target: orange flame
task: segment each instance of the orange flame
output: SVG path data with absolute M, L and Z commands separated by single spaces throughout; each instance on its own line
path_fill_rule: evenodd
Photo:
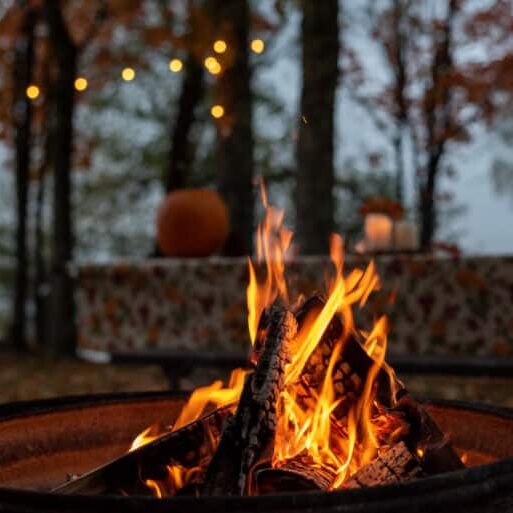
M 267 198 L 265 194 L 265 189 L 262 189 L 262 196 L 266 212 L 265 221 L 258 227 L 256 244 L 257 248 L 257 260 L 260 264 L 264 261 L 266 269 L 266 278 L 262 283 L 258 281 L 253 263 L 248 258 L 249 282 L 247 289 L 248 325 L 251 343 L 255 342 L 260 317 L 265 307 L 273 303 L 279 296 L 287 305 L 289 298 L 285 275 L 285 257 L 291 243 L 293 233 L 283 226 L 284 211 L 267 205 Z
M 228 386 L 224 387 L 222 381 L 216 381 L 210 385 L 198 388 L 191 395 L 174 423 L 163 428 L 157 425 L 150 426 L 135 438 L 129 450 L 132 451 L 166 434 L 179 429 L 201 417 L 209 405 L 218 408 L 237 403 L 242 391 L 247 370 L 235 369 L 231 374 Z M 186 468 L 179 464 L 169 464 L 167 468 L 167 478 L 162 481 L 148 479 L 143 482 L 151 491 L 154 496 L 160 498 L 167 495 L 171 495 L 190 482 L 202 470 L 198 468 Z
M 332 416 L 340 401 L 334 390 L 333 377 L 340 355 L 349 336 L 355 331 L 351 305 L 358 303 L 363 306 L 371 292 L 379 286 L 379 281 L 372 261 L 365 271 L 355 269 L 347 277 L 343 276 L 343 240 L 338 236 L 332 236 L 330 254 L 336 273 L 329 286 L 329 296 L 319 315 L 298 333 L 295 342 L 295 353 L 292 361 L 285 370 L 286 389 L 281 398 L 272 465 L 278 467 L 299 454 L 307 454 L 315 465 L 328 468 L 335 476 L 332 488 L 338 488 L 348 476 L 374 457 L 378 446 L 372 416 L 372 409 L 375 393 L 375 380 L 384 361 L 387 325 L 385 318 L 380 319 L 366 338 L 363 347 L 374 362 L 365 382 L 360 396 L 350 409 L 346 425 L 335 434 L 333 426 L 340 422 Z M 303 372 L 304 368 L 332 319 L 338 313 L 343 319 L 344 332 L 333 349 L 319 394 L 312 390 L 315 401 L 312 407 L 297 399 L 296 384 Z
M 342 237 L 333 235 L 330 245 L 330 255 L 334 270 L 326 286 L 327 296 L 321 310 L 304 321 L 293 342 L 292 360 L 285 368 L 284 389 L 277 403 L 277 424 L 271 465 L 277 468 L 298 455 L 306 455 L 313 465 L 324 469 L 333 475 L 332 489 L 340 488 L 347 478 L 377 455 L 380 443 L 379 439 L 384 430 L 400 432 L 401 426 L 389 422 L 376 400 L 377 378 L 381 370 L 385 370 L 394 386 L 393 372 L 385 362 L 388 324 L 386 317 L 379 318 L 368 332 L 360 330 L 355 324 L 353 309 L 364 307 L 370 294 L 381 286 L 372 260 L 365 270 L 355 269 L 344 276 L 344 250 Z M 254 263 L 248 258 L 249 281 L 246 293 L 248 312 L 248 327 L 252 345 L 257 338 L 258 324 L 263 310 L 277 300 L 290 308 L 302 301 L 301 297 L 291 299 L 285 274 L 285 262 L 292 240 L 293 233 L 283 226 L 284 212 L 268 205 L 266 193 L 262 185 L 262 198 L 266 211 L 265 221 L 258 227 L 256 243 L 258 263 L 265 268 L 265 278 L 261 279 Z M 177 429 L 199 418 L 209 405 L 220 406 L 237 402 L 244 383 L 245 371 L 237 370 L 233 374 L 228 387 L 224 389 L 220 381 L 195 390 L 174 424 L 166 430 Z M 322 368 L 318 387 L 309 387 L 310 401 L 299 394 L 300 384 L 305 368 L 335 316 L 342 320 L 343 332 L 333 344 L 328 364 Z M 358 391 L 349 399 L 335 387 L 334 378 L 344 366 L 341 356 L 348 342 L 359 345 L 370 359 L 371 365 L 365 376 L 350 376 L 358 382 Z M 186 469 L 177 465 L 168 465 L 168 478 L 164 482 L 146 481 L 147 486 L 158 496 L 174 493 L 197 475 L 198 469 Z M 140 434 L 131 448 L 159 437 L 159 430 L 153 427 Z M 342 400 L 346 413 L 342 419 L 336 412 Z

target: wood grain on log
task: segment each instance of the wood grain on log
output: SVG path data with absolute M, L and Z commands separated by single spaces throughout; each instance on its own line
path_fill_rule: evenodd
M 424 474 L 422 469 L 416 456 L 409 450 L 404 442 L 400 442 L 377 457 L 368 464 L 362 467 L 343 484 L 343 488 L 358 488 L 397 483 L 404 482 L 420 477 Z
M 268 447 L 273 444 L 276 425 L 276 404 L 284 386 L 284 367 L 290 360 L 290 347 L 297 330 L 297 324 L 294 315 L 282 307 L 272 306 L 264 313 L 268 318 L 268 324 L 255 371 L 246 377 L 242 394 L 235 414 L 225 425 L 219 446 L 208 468 L 202 494 L 207 495 L 243 495 L 251 491 L 251 483 L 248 478 L 252 467 Z
M 374 363 L 373 359 L 369 357 L 359 341 L 357 333 L 349 333 L 335 365 L 332 377 L 336 398 L 340 402 L 333 415 L 339 419 L 346 418 L 351 407 L 362 393 L 365 382 Z M 322 335 L 320 341 L 310 356 L 296 385 L 299 400 L 309 407 L 314 405 L 319 391 L 325 378 L 329 363 L 336 344 L 344 334 L 344 326 L 339 316 L 335 315 Z M 377 398 L 379 402 L 387 406 L 392 406 L 397 398 L 405 392 L 402 383 L 396 379 L 393 373 L 389 374 L 384 366 L 378 371 L 377 382 Z M 314 295 L 303 302 L 296 312 L 296 317 L 298 321 L 298 332 L 310 324 L 310 320 L 319 314 L 325 304 L 324 298 L 319 295 Z
M 263 468 L 255 471 L 255 486 L 258 495 L 273 493 L 300 491 L 318 490 L 327 491 L 335 478 L 335 473 L 326 468 L 321 468 L 314 464 L 313 460 L 307 454 L 300 454 L 276 468 Z

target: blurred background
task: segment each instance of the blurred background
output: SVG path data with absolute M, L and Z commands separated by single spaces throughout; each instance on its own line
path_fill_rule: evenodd
M 205 187 L 218 191 L 230 214 L 230 233 L 220 252 L 228 256 L 251 255 L 254 229 L 260 213 L 257 182 L 264 177 L 271 200 L 284 208 L 303 254 L 327 253 L 327 234 L 337 230 L 355 247 L 363 234 L 362 205 L 373 196 L 401 207 L 404 217 L 418 228 L 420 250 L 442 247 L 459 255 L 505 255 L 513 253 L 513 6 L 511 0 L 149 0 L 4 0 L 0 1 L 0 345 L 4 354 L 6 384 L 20 374 L 14 363 L 26 352 L 25 384 L 38 369 L 39 355 L 73 354 L 74 283 L 69 264 L 104 263 L 120 258 L 141 259 L 162 256 L 156 241 L 156 213 L 166 193 L 179 189 Z M 13 392 L 9 398 L 30 396 L 40 385 L 36 377 L 27 394 Z M 199 198 L 207 212 L 211 207 L 207 198 Z

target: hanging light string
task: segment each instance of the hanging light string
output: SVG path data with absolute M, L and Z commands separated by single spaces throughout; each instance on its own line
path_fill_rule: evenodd
M 213 75 L 219 75 L 223 70 L 222 65 L 214 55 L 208 55 L 204 61 L 204 65 L 208 72 Z M 216 39 L 212 45 L 212 49 L 216 55 L 224 55 L 228 49 L 228 43 L 221 39 Z M 136 76 L 136 70 L 132 67 L 128 66 L 121 69 L 120 76 L 123 81 L 128 82 L 135 80 Z M 39 86 L 35 84 L 30 84 L 26 89 L 26 95 L 28 99 L 35 101 L 40 97 L 41 91 Z M 265 48 L 265 42 L 261 39 L 254 39 L 250 41 L 250 48 L 253 53 L 260 54 L 264 52 Z M 183 69 L 183 61 L 178 58 L 174 58 L 169 61 L 168 66 L 170 72 L 175 73 L 180 73 Z M 86 90 L 89 84 L 87 79 L 82 76 L 78 76 L 74 82 L 74 87 L 77 92 L 82 92 Z M 216 119 L 220 119 L 224 116 L 225 110 L 221 104 L 216 104 L 211 107 L 210 112 L 211 116 Z

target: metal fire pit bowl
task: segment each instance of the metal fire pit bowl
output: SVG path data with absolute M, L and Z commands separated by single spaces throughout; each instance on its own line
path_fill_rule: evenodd
M 161 500 L 141 497 L 103 496 L 62 496 L 49 493 L 49 489 L 65 481 L 68 473 L 83 473 L 125 452 L 134 436 L 152 423 L 174 421 L 187 396 L 183 393 L 161 393 L 123 394 L 75 397 L 0 406 L 0 512 L 33 513 L 86 513 L 155 513 L 162 512 L 215 513 L 264 512 L 339 513 L 492 512 L 513 512 L 513 410 L 458 402 L 425 401 L 426 407 L 442 429 L 449 434 L 459 451 L 468 453 L 470 468 L 402 484 L 330 493 L 290 493 L 257 497 L 224 497 L 208 498 L 180 497 Z

